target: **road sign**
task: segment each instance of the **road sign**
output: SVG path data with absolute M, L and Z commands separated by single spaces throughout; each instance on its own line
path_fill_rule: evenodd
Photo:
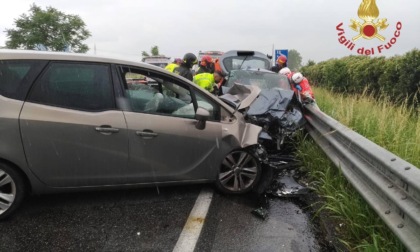
M 288 49 L 276 49 L 275 52 L 275 57 L 274 61 L 276 62 L 277 58 L 282 54 L 286 56 L 288 59 Z

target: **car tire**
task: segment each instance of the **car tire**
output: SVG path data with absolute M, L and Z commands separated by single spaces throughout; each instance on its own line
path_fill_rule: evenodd
M 252 188 L 258 184 L 262 172 L 261 165 L 257 157 L 245 149 L 233 151 L 226 155 L 221 164 L 217 176 L 216 181 L 216 185 L 217 189 L 223 193 L 230 194 L 243 194 L 249 192 Z
M 22 202 L 24 198 L 26 191 L 25 181 L 20 173 L 15 169 L 3 163 L 0 163 L 0 220 L 7 218 L 11 214 L 17 209 Z

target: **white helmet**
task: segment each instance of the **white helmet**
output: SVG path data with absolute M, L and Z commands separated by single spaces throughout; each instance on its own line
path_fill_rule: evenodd
M 290 74 L 291 72 L 291 70 L 287 67 L 282 68 L 279 72 L 280 75 L 286 75 L 286 76 Z
M 292 77 L 292 81 L 297 84 L 301 83 L 304 78 L 302 74 L 303 73 L 298 72 L 296 73 L 294 73 Z

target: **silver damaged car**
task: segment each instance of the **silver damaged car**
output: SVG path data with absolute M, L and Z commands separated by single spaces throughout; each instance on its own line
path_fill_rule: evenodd
M 7 217 L 18 207 L 28 193 L 36 194 L 118 187 L 214 182 L 217 188 L 224 193 L 247 193 L 257 184 L 262 172 L 262 168 L 258 153 L 262 152 L 258 144 L 258 136 L 262 128 L 245 122 L 242 114 L 236 111 L 216 97 L 184 78 L 148 64 L 78 54 L 12 50 L 0 50 L 0 219 Z M 128 81 L 133 79 L 148 79 L 146 83 Z

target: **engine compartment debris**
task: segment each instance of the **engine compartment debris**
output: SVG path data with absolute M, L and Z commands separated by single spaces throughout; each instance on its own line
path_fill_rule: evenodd
M 259 207 L 250 212 L 254 215 L 263 220 L 267 219 L 269 215 L 270 200 L 290 198 L 298 198 L 311 192 L 310 187 L 304 183 L 300 181 L 303 175 L 300 168 L 301 164 L 292 155 L 268 154 L 265 164 L 266 175 L 263 174 L 262 180 L 260 183 L 260 187 L 256 192 L 258 194 L 258 203 Z

